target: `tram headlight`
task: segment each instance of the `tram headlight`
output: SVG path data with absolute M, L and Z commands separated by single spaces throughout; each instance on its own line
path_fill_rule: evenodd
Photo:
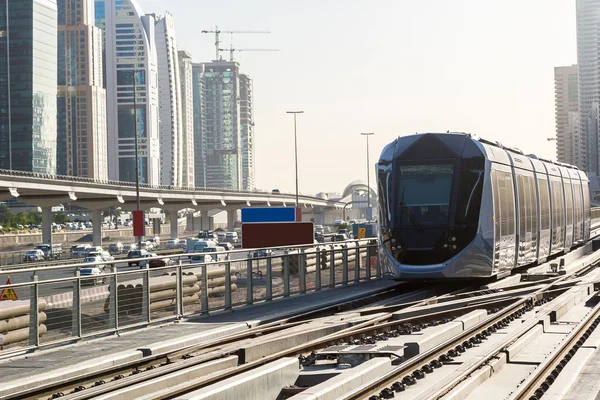
M 450 239 L 451 242 L 456 242 L 456 237 L 454 236 L 453 235 Z
M 456 245 L 452 245 L 452 249 L 455 250 L 456 250 L 457 246 Z

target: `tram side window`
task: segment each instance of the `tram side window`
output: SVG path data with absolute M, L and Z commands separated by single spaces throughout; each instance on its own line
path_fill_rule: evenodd
M 389 167 L 385 170 L 378 171 L 378 175 L 379 205 L 380 223 L 382 227 L 387 227 L 392 220 L 391 213 L 389 206 L 393 193 L 391 189 L 391 170 Z
M 480 208 L 482 193 L 484 175 L 482 170 L 476 170 L 464 169 L 460 171 L 459 195 L 457 204 L 456 221 L 457 224 L 477 224 L 479 219 Z
M 537 180 L 538 184 L 538 188 L 540 199 L 540 215 L 541 219 L 540 224 L 540 229 L 545 230 L 550 229 L 550 203 L 548 187 L 548 179 L 538 177 Z
M 527 176 L 525 181 L 527 189 L 528 199 L 528 211 L 527 215 L 528 223 L 528 231 L 533 233 L 533 238 L 537 237 L 537 203 L 536 198 L 535 185 L 533 176 Z
M 498 179 L 499 181 L 498 171 L 492 169 L 492 185 L 494 204 L 494 229 L 495 241 L 498 246 L 501 235 L 500 228 L 501 217 L 500 206 L 500 193 Z M 497 256 L 495 260 L 496 265 L 499 261 Z
M 566 225 L 569 225 L 573 223 L 573 202 L 572 191 L 571 182 L 567 180 L 566 180 L 564 185 L 566 204 Z
M 498 171 L 499 194 L 501 206 L 501 236 L 512 235 L 515 233 L 515 217 L 514 198 L 514 194 L 512 178 L 512 174 L 510 173 Z
M 522 242 L 525 238 L 526 229 L 527 197 L 526 189 L 524 184 L 525 176 L 517 174 L 516 178 L 517 178 L 518 203 L 519 211 L 519 229 L 520 239 Z

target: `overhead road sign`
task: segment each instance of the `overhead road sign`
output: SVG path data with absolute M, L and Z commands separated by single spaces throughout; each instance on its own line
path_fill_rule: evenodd
M 265 207 L 261 208 L 257 207 L 253 208 L 242 208 L 241 213 L 241 219 L 242 223 L 269 223 L 292 222 L 301 222 L 301 211 L 299 208 L 287 207 Z
M 280 223 L 242 223 L 242 248 L 267 248 L 285 246 L 292 246 L 310 244 L 314 244 L 314 226 L 312 222 L 284 222 Z

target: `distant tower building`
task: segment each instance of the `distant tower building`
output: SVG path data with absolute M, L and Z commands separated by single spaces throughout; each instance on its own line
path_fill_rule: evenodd
M 100 29 L 94 26 L 94 0 L 58 0 L 58 71 L 57 120 L 58 133 L 57 138 L 57 173 L 62 175 L 81 176 L 102 180 L 108 179 L 107 164 L 106 96 L 102 80 L 102 34 Z
M 585 152 L 582 158 L 587 166 L 586 170 L 591 174 L 598 175 L 599 169 L 598 147 L 599 143 L 597 134 L 593 134 L 596 130 L 593 125 L 597 115 L 592 108 L 593 102 L 600 102 L 600 60 L 598 56 L 600 52 L 600 9 L 600 0 L 577 0 L 576 4 L 577 26 L 577 41 L 579 85 L 579 97 L 578 101 L 579 115 L 579 132 L 584 141 Z
M 587 168 L 587 165 L 582 165 L 581 154 L 581 141 L 578 135 L 578 128 L 573 127 L 573 121 L 578 120 L 577 116 L 578 108 L 578 68 L 576 64 L 571 66 L 555 67 L 554 71 L 555 83 L 555 113 L 556 133 L 557 157 L 558 161 Z
M 182 131 L 181 140 L 182 144 L 181 148 L 182 166 L 182 186 L 187 187 L 195 187 L 194 140 L 194 118 L 193 85 L 192 60 L 191 54 L 185 51 L 178 51 L 181 100 L 182 119 L 181 123 Z
M 105 29 L 106 39 L 108 144 L 109 176 L 111 180 L 136 181 L 135 146 L 135 137 L 138 136 L 140 183 L 159 185 L 160 170 L 158 120 L 158 78 L 154 28 L 155 20 L 153 15 L 143 15 L 142 11 L 134 0 L 106 0 L 106 25 Z
M 253 97 L 252 80 L 248 75 L 240 74 L 239 83 L 240 81 L 240 130 L 242 158 L 242 190 L 251 191 L 255 189 L 254 141 Z
M 205 152 L 206 148 L 206 144 L 205 135 L 207 127 L 206 119 L 204 117 L 206 105 L 206 97 L 204 79 L 204 64 L 192 64 L 192 83 L 193 105 L 193 124 L 194 152 L 194 179 L 196 188 L 206 188 Z
M 56 174 L 56 140 L 57 132 L 56 119 L 57 71 L 57 7 L 56 0 L 0 0 L 0 168 L 50 174 Z
M 199 130 L 195 128 L 195 140 L 197 145 L 199 140 L 202 145 L 203 169 L 205 176 L 205 186 L 209 188 L 220 188 L 236 190 L 242 190 L 242 146 L 240 132 L 240 112 L 239 93 L 240 89 L 239 66 L 237 62 L 218 61 L 194 64 L 194 125 L 200 124 Z M 196 119 L 197 114 L 201 120 Z M 199 98 L 195 98 L 198 92 Z
M 102 34 L 102 79 L 103 87 L 106 88 L 106 48 L 105 27 L 106 23 L 105 10 L 105 0 L 94 0 L 95 15 L 95 19 L 94 24 L 101 30 Z
M 166 13 L 164 17 L 158 16 L 155 24 L 155 39 L 157 52 L 158 72 L 159 118 L 160 156 L 161 173 L 160 184 L 180 187 L 182 180 L 182 122 L 180 74 L 174 23 L 171 14 Z

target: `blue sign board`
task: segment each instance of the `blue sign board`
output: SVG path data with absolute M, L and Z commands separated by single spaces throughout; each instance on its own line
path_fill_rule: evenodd
M 265 223 L 288 222 L 296 222 L 296 208 L 292 207 L 267 207 L 261 208 L 256 207 L 252 208 L 242 208 L 241 213 L 241 217 L 242 223 Z

